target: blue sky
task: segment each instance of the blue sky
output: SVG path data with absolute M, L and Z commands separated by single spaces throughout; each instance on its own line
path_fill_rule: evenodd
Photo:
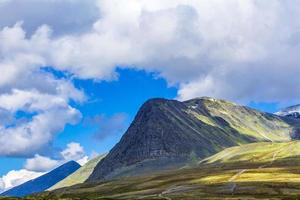
M 69 142 L 78 142 L 83 146 L 87 154 L 90 154 L 94 152 L 103 153 L 108 152 L 119 140 L 124 132 L 111 135 L 104 139 L 95 139 L 94 135 L 97 131 L 97 124 L 85 124 L 85 119 L 99 115 L 104 115 L 109 118 L 110 117 L 117 113 L 122 113 L 126 114 L 128 118 L 125 122 L 126 127 L 128 127 L 133 119 L 139 108 L 146 100 L 158 97 L 172 99 L 176 98 L 177 94 L 177 88 L 168 86 L 167 82 L 162 78 L 158 78 L 155 74 L 142 71 L 122 69 L 118 69 L 119 79 L 114 81 L 106 81 L 96 82 L 93 80 L 73 80 L 76 87 L 83 89 L 88 97 L 87 103 L 74 105 L 81 111 L 83 118 L 77 125 L 67 125 L 63 131 L 57 135 L 54 141 L 54 146 L 60 150 L 64 148 Z M 0 174 L 4 174 L 13 169 L 22 169 L 26 158 L 13 158 L 0 158 L 0 163 L 7 163 L 0 168 Z M 275 112 L 278 108 L 278 104 L 274 103 L 252 103 L 247 104 L 251 107 L 268 112 Z M 55 72 L 55 75 L 60 77 L 64 76 L 64 74 Z M 99 134 L 105 134 L 100 132 Z
M 87 103 L 74 105 L 81 111 L 83 118 L 77 125 L 67 125 L 63 131 L 57 135 L 54 141 L 54 146 L 61 150 L 70 142 L 78 142 L 83 146 L 87 154 L 90 154 L 94 152 L 105 153 L 109 151 L 119 140 L 124 132 L 111 135 L 104 139 L 95 139 L 94 135 L 97 131 L 97 124 L 85 124 L 85 118 L 93 117 L 102 114 L 109 118 L 110 117 L 117 113 L 124 113 L 129 117 L 125 122 L 127 128 L 133 119 L 139 108 L 146 100 L 158 97 L 172 99 L 176 98 L 177 94 L 177 87 L 169 87 L 167 83 L 163 78 L 158 78 L 155 74 L 142 71 L 121 69 L 117 71 L 119 74 L 119 79 L 114 81 L 108 81 L 96 82 L 93 80 L 74 80 L 76 87 L 83 89 L 89 98 Z M 5 174 L 12 169 L 21 169 L 25 161 L 25 158 L 0 158 L 0 163 L 7 163 L 0 168 L 0 174 Z M 274 103 L 254 103 L 252 102 L 246 105 L 267 112 L 275 112 L 278 108 L 278 104 Z M 55 75 L 61 77 L 63 74 L 57 74 Z M 101 132 L 98 134 L 106 134 Z
M 112 135 L 102 140 L 95 139 L 94 135 L 97 131 L 97 128 L 95 124 L 85 124 L 84 119 L 98 115 L 104 115 L 109 118 L 110 117 L 117 113 L 123 113 L 127 115 L 126 126 L 128 126 L 135 115 L 139 108 L 147 99 L 159 97 L 172 99 L 176 97 L 176 93 L 177 91 L 175 87 L 168 87 L 166 82 L 163 78 L 158 78 L 153 74 L 142 71 L 130 70 L 124 69 L 122 70 L 118 70 L 119 75 L 119 79 L 115 81 L 108 81 L 96 82 L 93 80 L 73 80 L 76 87 L 83 89 L 88 97 L 87 103 L 81 104 L 75 104 L 74 106 L 80 110 L 83 116 L 82 120 L 77 125 L 67 125 L 62 133 L 59 133 L 54 142 L 54 146 L 62 150 L 69 142 L 79 142 L 85 149 L 87 154 L 90 154 L 94 151 L 100 153 L 108 152 L 120 138 L 122 136 L 123 132 Z M 0 163 L 8 163 L 0 168 L 0 174 L 4 174 L 13 169 L 21 169 L 25 160 L 24 158 L 1 158 Z M 63 73 L 54 72 L 57 77 L 64 77 Z
M 89 98 L 88 103 L 76 106 L 82 113 L 84 117 L 81 123 L 75 126 L 67 126 L 64 133 L 60 134 L 56 142 L 62 146 L 72 140 L 80 143 L 86 147 L 87 152 L 91 153 L 93 151 L 101 153 L 108 152 L 121 137 L 122 133 L 119 133 L 108 137 L 103 140 L 95 140 L 93 134 L 98 130 L 95 130 L 95 124 L 85 125 L 84 122 L 85 118 L 93 117 L 97 115 L 104 115 L 109 118 L 118 113 L 123 113 L 127 115 L 126 126 L 132 121 L 139 108 L 147 99 L 159 97 L 166 98 L 176 98 L 176 88 L 172 87 L 168 87 L 166 81 L 161 78 L 157 78 L 152 74 L 148 74 L 143 71 L 127 70 L 118 70 L 119 78 L 117 81 L 105 82 L 95 82 L 91 80 L 85 81 L 75 81 L 75 84 L 79 87 L 84 89 Z
M 246 1 L 234 0 L 230 1 L 156 0 L 146 1 L 138 0 L 133 3 L 126 0 L 43 0 L 0 0 L 0 166 L 0 192 L 72 159 L 83 164 L 96 153 L 101 153 L 109 151 L 126 130 L 142 103 L 150 98 L 160 97 L 184 101 L 195 97 L 208 96 L 229 100 L 267 112 L 275 112 L 280 108 L 295 104 L 300 102 L 300 56 L 300 25 L 296 19 L 300 18 L 300 1 Z

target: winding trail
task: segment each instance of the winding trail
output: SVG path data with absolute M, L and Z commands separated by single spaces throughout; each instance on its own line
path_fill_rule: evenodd
M 247 171 L 249 169 L 244 169 L 242 170 L 241 170 L 230 178 L 228 181 L 228 182 L 232 182 L 233 181 L 237 178 L 243 173 Z
M 228 182 L 232 182 L 236 179 L 242 174 L 248 170 L 249 169 L 243 169 L 241 170 L 237 173 L 232 176 L 228 181 Z M 234 182 L 231 188 L 231 193 L 233 194 L 236 188 L 237 184 L 235 183 Z
M 158 197 L 168 200 L 173 200 L 171 198 L 164 196 L 163 197 L 163 192 L 159 194 L 158 193 Z
M 185 192 L 189 190 L 197 188 L 197 187 L 190 185 L 174 185 L 170 187 L 164 191 L 162 191 L 159 195 L 158 193 L 158 197 L 163 198 L 167 200 L 172 200 L 172 198 L 164 196 L 167 194 L 169 194 L 179 192 Z
M 234 192 L 237 186 L 237 184 L 232 181 L 236 180 L 240 175 L 241 175 L 248 170 L 250 169 L 243 169 L 241 170 L 240 170 L 229 179 L 228 182 L 233 182 L 233 183 L 231 190 L 232 194 L 234 194 Z M 277 155 L 283 150 L 285 146 L 282 147 L 278 149 L 278 150 L 274 152 L 270 163 L 259 166 L 258 169 L 261 169 L 272 165 L 276 159 Z

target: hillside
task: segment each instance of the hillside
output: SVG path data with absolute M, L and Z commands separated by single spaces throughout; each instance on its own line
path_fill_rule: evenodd
M 190 162 L 207 157 L 228 147 L 250 143 L 268 141 L 277 142 L 289 141 L 299 133 L 298 128 L 300 122 L 275 115 L 262 112 L 226 101 L 209 98 L 198 98 L 183 102 L 174 100 L 158 99 L 153 99 L 146 102 L 140 109 L 131 125 L 119 142 L 97 166 L 87 181 L 92 182 L 117 177 L 137 175 L 158 170 L 167 170 L 184 166 Z
M 202 164 L 234 164 L 239 163 L 237 164 L 247 163 L 247 165 L 252 164 L 257 164 L 270 163 L 278 165 L 279 164 L 283 164 L 287 165 L 291 162 L 296 165 L 296 164 L 300 164 L 300 141 L 293 141 L 289 142 L 275 143 L 267 142 L 247 144 L 235 147 L 228 148 L 210 157 L 205 159 L 200 162 Z
M 73 161 L 70 161 L 59 167 L 53 170 L 48 173 L 41 176 L 37 178 L 24 183 L 9 190 L 1 194 L 1 196 L 11 196 L 20 197 L 32 194 L 37 192 L 41 192 L 46 190 L 58 182 L 62 180 L 75 171 L 80 168 L 80 166 L 77 162 Z
M 85 165 L 81 167 L 76 171 L 67 177 L 56 184 L 47 190 L 54 190 L 60 188 L 66 187 L 82 183 L 86 181 L 87 179 L 91 174 L 95 167 L 105 156 L 106 155 L 100 155 L 86 163 Z
M 299 199 L 300 195 L 300 141 L 277 143 L 263 142 L 252 144 L 248 144 L 237 147 L 229 148 L 203 161 L 196 167 L 173 170 L 156 174 L 140 176 L 100 182 L 96 184 L 83 184 L 50 192 L 43 193 L 33 197 L 36 199 L 58 199 L 60 198 L 87 199 L 170 199 L 174 200 L 181 199 L 273 199 Z
M 131 125 L 119 142 L 96 166 L 88 180 L 84 183 L 40 193 L 25 199 L 49 200 L 62 199 L 181 199 L 295 199 L 300 198 L 300 141 L 294 140 L 299 137 L 299 120 L 291 117 L 279 116 L 262 112 L 226 101 L 209 98 L 198 98 L 192 100 L 181 102 L 173 100 L 155 99 L 146 102 L 140 109 Z

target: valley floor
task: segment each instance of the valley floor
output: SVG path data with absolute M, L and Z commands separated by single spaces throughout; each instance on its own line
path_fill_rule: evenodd
M 206 166 L 190 169 L 184 169 L 156 175 L 130 178 L 101 183 L 93 185 L 86 184 L 64 189 L 58 190 L 52 193 L 44 193 L 29 199 L 146 199 L 168 199 L 166 200 L 177 199 L 295 199 L 300 198 L 300 167 L 287 167 L 277 166 L 261 168 L 261 166 L 254 165 L 252 166 L 242 166 L 228 166 L 224 167 L 220 166 Z
M 286 143 L 259 143 L 240 146 L 227 149 L 201 162 L 196 166 L 172 171 L 162 172 L 160 174 L 126 178 L 93 184 L 82 184 L 71 187 L 59 189 L 52 192 L 45 192 L 25 199 L 47 200 L 64 199 L 142 199 L 146 200 L 155 199 L 175 200 L 184 199 L 198 200 L 199 199 L 300 199 L 300 169 L 299 148 L 300 142 L 290 142 Z

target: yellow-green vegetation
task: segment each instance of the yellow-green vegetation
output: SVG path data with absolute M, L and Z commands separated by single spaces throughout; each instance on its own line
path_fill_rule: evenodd
M 185 199 L 276 199 L 300 199 L 300 164 L 299 160 L 300 152 L 300 141 L 275 143 L 268 142 L 256 143 L 229 148 L 201 162 L 197 167 L 161 172 L 157 174 L 126 178 L 96 183 L 87 183 L 40 194 L 31 198 L 38 199 L 140 199 L 170 199 L 174 200 Z
M 282 183 L 286 182 L 293 183 L 300 183 L 300 174 L 296 173 L 291 173 L 291 170 L 293 169 L 296 171 L 294 172 L 299 171 L 299 167 L 296 168 L 289 168 L 290 170 L 285 169 L 287 168 L 273 167 L 269 167 L 265 168 L 258 168 L 242 169 L 238 171 L 236 170 L 228 171 L 225 173 L 219 174 L 219 173 L 214 175 L 205 177 L 191 181 L 194 183 L 204 183 L 213 184 L 217 183 L 236 182 L 234 183 L 243 182 L 265 182 Z
M 254 168 L 243 171 L 239 166 L 227 168 L 212 166 L 203 166 L 197 168 L 178 170 L 150 176 L 135 177 L 127 178 L 94 184 L 86 184 L 74 186 L 70 188 L 40 194 L 35 197 L 37 199 L 170 199 L 174 200 L 179 199 L 297 199 L 300 195 L 300 167 L 275 168 L 277 167 L 257 169 L 259 168 Z
M 187 113 L 192 115 L 198 119 L 198 120 L 202 121 L 202 122 L 212 126 L 218 126 L 217 122 L 216 124 L 215 121 L 208 117 L 204 115 L 198 113 L 192 110 L 187 110 Z
M 87 180 L 87 179 L 91 174 L 96 166 L 105 156 L 106 155 L 99 155 L 85 164 L 85 165 L 80 168 L 72 174 L 66 178 L 56 184 L 47 190 L 54 190 L 60 188 L 67 187 L 78 184 L 82 183 Z
M 234 163 L 241 163 L 243 162 L 253 164 L 253 163 L 282 162 L 287 162 L 291 160 L 296 164 L 295 162 L 300 163 L 300 141 L 293 141 L 289 142 L 280 142 L 274 143 L 270 142 L 254 143 L 228 148 L 212 156 L 201 161 L 200 163 L 204 163 L 208 164 L 213 163 L 221 163 L 225 164 Z
M 292 126 L 281 118 L 271 114 L 265 113 L 258 111 L 226 101 L 222 100 L 217 100 L 209 98 L 202 98 L 203 104 L 212 117 L 221 117 L 229 123 L 231 127 L 244 134 L 260 139 L 260 141 L 290 141 L 290 134 L 294 128 Z

